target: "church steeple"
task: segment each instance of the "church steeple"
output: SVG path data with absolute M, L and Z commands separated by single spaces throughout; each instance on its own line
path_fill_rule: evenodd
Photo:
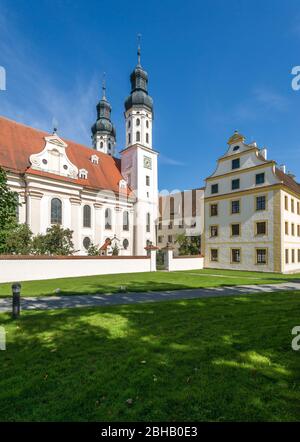
M 93 147 L 97 150 L 110 155 L 114 156 L 115 152 L 116 134 L 115 128 L 111 121 L 111 106 L 106 97 L 106 87 L 105 76 L 102 82 L 102 97 L 96 107 L 97 111 L 97 119 L 91 129 L 92 133 Z
M 134 144 L 138 143 L 152 149 L 152 131 L 153 109 L 153 101 L 148 92 L 148 75 L 141 65 L 141 55 L 140 36 L 139 36 L 137 52 L 137 64 L 130 76 L 131 88 L 131 93 L 125 101 L 126 133 L 126 146 L 128 147 Z

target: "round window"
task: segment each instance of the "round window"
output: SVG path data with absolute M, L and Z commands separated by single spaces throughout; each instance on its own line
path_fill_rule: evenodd
M 69 168 L 67 167 L 69 166 L 65 165 L 62 167 L 66 170 Z
M 48 162 L 47 159 L 43 159 L 42 161 L 44 165 L 45 163 L 45 166 Z
M 123 246 L 126 251 L 127 247 L 128 249 L 129 243 L 128 239 L 124 239 L 123 242 Z
M 91 241 L 89 237 L 85 237 L 83 241 L 83 245 L 86 250 L 88 250 L 91 244 Z

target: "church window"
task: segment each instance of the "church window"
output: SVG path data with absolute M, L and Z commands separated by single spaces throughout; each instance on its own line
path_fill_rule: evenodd
M 138 130 L 136 133 L 136 141 L 139 142 L 140 140 L 140 133 Z
M 123 229 L 124 231 L 128 231 L 129 229 L 129 215 L 128 211 L 124 211 L 123 214 Z
M 67 165 L 63 165 L 64 170 L 67 170 L 68 168 L 68 166 Z
M 101 140 L 100 144 L 100 148 L 103 148 L 103 142 Z
M 146 120 L 146 127 L 149 128 L 149 122 L 150 121 Z
M 62 202 L 57 198 L 53 198 L 51 201 L 51 224 L 62 224 Z
M 131 126 L 131 121 L 129 119 L 128 124 L 128 130 Z
M 136 126 L 139 126 L 140 124 L 140 120 L 138 117 L 136 121 Z
M 89 205 L 85 205 L 83 209 L 83 227 L 91 228 L 91 207 Z
M 108 143 L 108 148 L 110 151 L 111 147 L 111 143 Z
M 150 223 L 151 219 L 150 217 L 150 213 L 147 213 L 146 218 L 146 232 L 150 232 Z
M 233 147 L 233 151 L 235 151 L 239 150 L 239 146 L 238 145 Z
M 111 214 L 111 209 L 107 208 L 105 211 L 105 229 L 109 229 L 109 231 L 112 227 Z
M 146 176 L 146 186 L 150 186 L 150 176 Z
M 124 239 L 123 242 L 123 246 L 126 251 L 127 247 L 128 249 L 129 243 L 128 239 Z
M 150 134 L 146 133 L 146 143 L 149 143 L 149 135 Z
M 47 159 L 43 159 L 42 162 L 42 163 L 46 165 L 48 163 Z
M 128 144 L 132 143 L 131 142 L 131 135 L 129 132 L 128 137 Z

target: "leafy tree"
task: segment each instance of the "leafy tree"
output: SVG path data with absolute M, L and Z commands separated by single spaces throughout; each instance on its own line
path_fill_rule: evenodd
M 33 241 L 33 245 L 32 249 L 35 254 L 60 255 L 71 255 L 75 252 L 74 247 L 73 240 L 72 242 L 73 231 L 69 229 L 65 229 L 58 225 L 54 225 L 48 228 L 45 235 L 39 234 L 34 237 Z
M 17 197 L 17 193 L 10 190 L 7 184 L 7 176 L 5 171 L 0 167 L 0 253 L 5 253 L 6 245 L 6 240 L 7 236 L 11 230 L 17 226 L 17 219 L 16 215 L 19 204 Z
M 6 235 L 5 246 L 5 253 L 10 254 L 16 254 L 27 255 L 31 253 L 32 247 L 32 232 L 27 224 L 18 224 L 12 229 L 8 231 Z
M 115 243 L 112 249 L 112 255 L 115 256 L 119 255 L 119 249 L 116 243 Z
M 99 248 L 95 245 L 92 243 L 89 247 L 87 252 L 88 254 L 88 256 L 98 256 L 100 253 Z
M 179 245 L 179 255 L 198 255 L 200 252 L 201 243 L 200 236 L 195 236 L 189 237 L 183 234 L 179 234 L 176 238 L 176 241 Z

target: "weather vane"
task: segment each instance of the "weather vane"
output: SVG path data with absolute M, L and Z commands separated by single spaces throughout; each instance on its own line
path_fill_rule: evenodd
M 102 85 L 103 98 L 106 98 L 106 74 L 107 73 L 103 72 Z
M 58 122 L 56 118 L 54 117 L 53 116 L 52 120 L 53 134 L 56 134 L 58 129 Z
M 137 52 L 138 58 L 138 65 L 142 64 L 141 63 L 141 36 L 142 36 L 139 32 L 137 35 L 138 48 Z

